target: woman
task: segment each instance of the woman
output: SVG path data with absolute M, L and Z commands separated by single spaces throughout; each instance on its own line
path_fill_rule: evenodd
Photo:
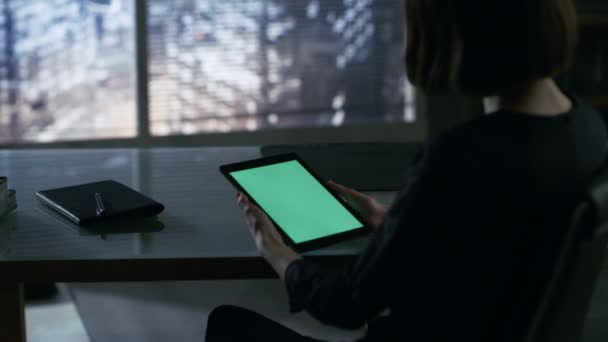
M 553 78 L 567 67 L 573 55 L 576 33 L 575 14 L 571 0 L 519 0 L 499 1 L 477 0 L 406 0 L 407 45 L 406 64 L 411 82 L 426 91 L 447 90 L 484 97 L 487 115 L 460 126 L 430 141 L 412 168 L 408 182 L 388 211 L 367 196 L 336 184 L 330 185 L 361 211 L 375 229 L 369 244 L 353 265 L 341 271 L 315 264 L 285 246 L 267 217 L 242 194 L 237 196 L 258 249 L 285 283 L 293 312 L 305 310 L 324 323 L 349 329 L 368 325 L 364 341 L 514 341 L 521 340 L 562 233 L 568 222 L 581 187 L 606 157 L 605 143 L 607 135 L 600 117 L 591 107 L 559 88 Z M 207 341 L 260 340 L 302 341 L 311 340 L 247 310 L 234 307 L 219 307 L 209 317 Z

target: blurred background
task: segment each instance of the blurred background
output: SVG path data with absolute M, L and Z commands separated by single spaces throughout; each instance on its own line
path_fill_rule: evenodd
M 89 0 L 0 0 L 0 145 L 11 145 L 116 139 L 128 142 L 157 137 L 200 136 L 232 132 L 258 132 L 308 128 L 332 128 L 393 125 L 416 126 L 418 131 L 438 131 L 450 126 L 479 105 L 463 98 L 427 96 L 417 93 L 407 81 L 402 61 L 404 46 L 402 4 L 399 0 Z M 602 0 L 576 0 L 580 11 L 581 37 L 577 61 L 572 69 L 559 79 L 563 84 L 604 111 L 608 110 L 608 46 L 603 39 L 608 33 L 608 3 Z M 444 116 L 446 108 L 455 113 L 450 119 Z
M 412 87 L 407 83 L 402 65 L 403 31 L 401 2 L 392 0 L 309 0 L 303 1 L 259 0 L 152 0 L 145 2 L 146 30 L 136 30 L 136 6 L 133 0 L 0 0 L 0 142 L 50 142 L 68 140 L 135 137 L 137 133 L 137 101 L 147 101 L 149 134 L 153 136 L 183 135 L 296 127 L 334 127 L 375 123 L 412 122 L 416 120 Z M 136 49 L 147 46 L 147 52 L 140 54 L 147 59 L 147 97 L 138 99 L 136 63 Z

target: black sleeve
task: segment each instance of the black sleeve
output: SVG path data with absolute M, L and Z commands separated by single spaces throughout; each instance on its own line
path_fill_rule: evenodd
M 431 143 L 419 156 L 410 170 L 406 184 L 391 207 L 382 225 L 372 236 L 369 243 L 354 263 L 345 270 L 339 271 L 325 267 L 304 259 L 292 263 L 287 269 L 285 279 L 292 312 L 306 310 L 321 322 L 350 330 L 358 328 L 389 307 L 394 295 L 390 287 L 395 277 L 399 277 L 398 271 L 403 248 L 407 248 L 405 241 L 413 237 L 407 232 L 414 229 L 420 229 L 418 221 L 422 221 L 430 208 L 430 197 L 437 186 L 435 171 L 440 169 L 435 160 L 437 143 Z

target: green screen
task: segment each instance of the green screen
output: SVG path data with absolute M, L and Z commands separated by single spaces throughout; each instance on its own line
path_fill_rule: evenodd
M 285 232 L 296 244 L 362 227 L 362 223 L 357 219 L 337 200 L 297 161 L 290 161 L 282 163 L 229 173 Z

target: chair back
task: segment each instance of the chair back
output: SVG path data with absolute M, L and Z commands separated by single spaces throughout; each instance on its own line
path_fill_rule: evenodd
M 597 280 L 605 262 L 606 250 L 608 246 L 608 164 L 605 164 L 594 177 L 592 181 L 588 186 L 581 201 L 576 208 L 570 225 L 563 241 L 557 261 L 551 271 L 550 279 L 535 313 L 524 342 L 576 342 L 580 340 Z

